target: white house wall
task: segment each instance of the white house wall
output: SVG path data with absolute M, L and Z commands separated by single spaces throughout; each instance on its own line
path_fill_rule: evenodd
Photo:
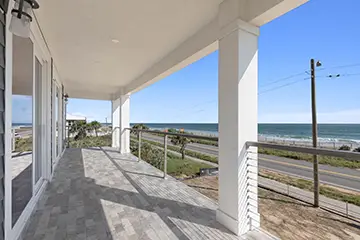
M 12 184 L 12 178 L 11 173 L 12 165 L 11 160 L 12 156 L 11 149 L 12 133 L 11 135 L 12 121 L 12 97 L 13 63 L 13 36 L 9 29 L 9 25 L 11 17 L 10 13 L 13 6 L 14 2 L 10 0 L 6 24 L 6 40 L 7 44 L 6 49 L 6 82 L 5 97 L 6 101 L 5 128 L 8 130 L 5 135 L 5 210 L 4 229 L 5 239 L 8 240 L 18 239 L 26 225 L 28 220 L 48 182 L 51 178 L 50 156 L 51 150 L 51 146 L 50 142 L 51 136 L 51 114 L 50 110 L 51 96 L 50 97 L 51 79 L 50 75 L 51 69 L 51 54 L 47 46 L 46 42 L 36 21 L 33 21 L 31 25 L 31 34 L 30 39 L 33 43 L 34 55 L 38 58 L 42 65 L 42 74 L 43 78 L 42 85 L 42 107 L 43 105 L 41 116 L 43 122 L 42 137 L 44 143 L 42 151 L 43 161 L 42 169 L 44 181 L 37 192 L 37 194 L 32 197 L 13 228 L 12 225 Z M 57 81 L 62 84 L 61 78 L 57 76 Z

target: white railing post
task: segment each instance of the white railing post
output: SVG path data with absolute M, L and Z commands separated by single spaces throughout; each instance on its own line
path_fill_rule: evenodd
M 142 160 L 141 159 L 141 146 L 142 132 L 140 131 L 138 131 L 138 161 Z
M 12 147 L 11 145 L 12 149 L 11 147 L 13 153 L 15 150 L 15 146 L 16 148 L 15 143 L 16 145 L 15 133 L 15 129 L 13 129 L 11 130 L 12 134 Z
M 163 178 L 165 179 L 167 174 L 167 136 L 165 133 L 164 138 L 164 167 L 163 172 L 164 170 L 164 174 Z

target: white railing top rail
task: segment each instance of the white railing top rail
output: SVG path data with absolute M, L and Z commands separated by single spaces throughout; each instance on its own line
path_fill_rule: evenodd
M 180 133 L 167 132 L 161 131 L 148 130 L 142 129 L 138 129 L 128 128 L 125 130 L 128 130 L 138 132 L 142 132 L 158 134 L 174 136 L 180 136 L 190 138 L 202 139 L 214 141 L 218 141 L 218 137 L 203 136 L 199 135 L 188 134 Z
M 247 142 L 247 147 L 253 146 L 256 147 L 268 148 L 272 149 L 304 153 L 314 155 L 323 155 L 337 157 L 345 158 L 349 159 L 360 160 L 360 153 L 348 151 L 335 150 L 323 148 L 304 147 L 296 146 L 282 145 L 269 143 L 257 142 Z
M 270 143 L 258 142 L 254 142 L 250 141 L 246 143 L 247 147 L 259 147 L 287 151 L 303 153 L 314 155 L 321 155 L 337 157 L 358 160 L 360 161 L 360 153 L 356 152 L 337 150 L 328 149 L 324 148 L 318 148 L 298 146 L 283 145 Z M 137 132 L 142 132 L 158 134 L 164 135 L 177 136 L 181 136 L 189 138 L 203 139 L 208 140 L 214 141 L 218 141 L 218 137 L 203 136 L 199 135 L 188 134 L 168 132 L 150 130 L 140 129 L 127 128 L 126 130 Z

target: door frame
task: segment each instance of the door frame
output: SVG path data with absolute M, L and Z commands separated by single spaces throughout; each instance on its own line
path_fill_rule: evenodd
M 37 195 L 38 191 L 44 182 L 48 175 L 47 170 L 47 153 L 48 149 L 47 144 L 42 144 L 47 142 L 47 134 L 46 130 L 47 122 L 46 114 L 48 106 L 46 99 L 47 99 L 47 92 L 48 90 L 46 82 L 48 78 L 48 70 L 47 72 L 48 63 L 45 58 L 35 40 L 33 43 L 33 107 L 33 145 L 32 175 L 33 189 L 33 196 Z M 41 66 L 41 100 L 40 98 L 41 109 L 40 116 L 36 116 L 37 112 L 37 96 L 35 95 L 36 91 L 36 60 L 38 60 Z M 41 175 L 38 181 L 36 182 L 35 173 L 36 175 L 36 158 L 40 153 L 41 169 Z M 40 118 L 40 136 L 37 136 L 38 133 L 35 131 L 36 117 Z M 36 152 L 37 148 L 35 139 L 39 138 L 40 137 L 41 141 L 41 148 L 40 152 Z
M 61 84 L 57 79 L 56 74 L 54 74 L 54 79 L 52 79 L 52 98 L 51 100 L 53 105 L 52 108 L 52 119 L 51 123 L 53 127 L 52 128 L 52 157 L 53 161 L 52 166 L 52 170 L 54 170 L 58 162 L 61 157 L 63 152 L 62 147 L 62 128 L 59 123 L 60 122 L 62 117 L 61 116 L 62 113 L 61 108 L 62 95 L 61 88 Z M 57 110 L 58 118 L 58 126 L 56 126 L 56 111 L 54 110 Z M 56 103 L 56 99 L 57 89 L 58 91 L 58 103 Z M 58 136 L 56 136 L 56 127 L 58 127 Z M 58 104 L 58 106 L 56 109 L 56 104 Z M 56 154 L 57 152 L 58 150 L 58 154 Z

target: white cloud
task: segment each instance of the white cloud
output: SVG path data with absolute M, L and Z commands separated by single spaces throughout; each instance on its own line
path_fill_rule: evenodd
M 350 109 L 348 110 L 344 110 L 332 112 L 318 113 L 317 118 L 319 123 L 360 123 L 360 109 Z M 311 112 L 303 112 L 301 113 L 275 113 L 269 114 L 259 115 L 259 122 L 264 123 L 311 123 Z

